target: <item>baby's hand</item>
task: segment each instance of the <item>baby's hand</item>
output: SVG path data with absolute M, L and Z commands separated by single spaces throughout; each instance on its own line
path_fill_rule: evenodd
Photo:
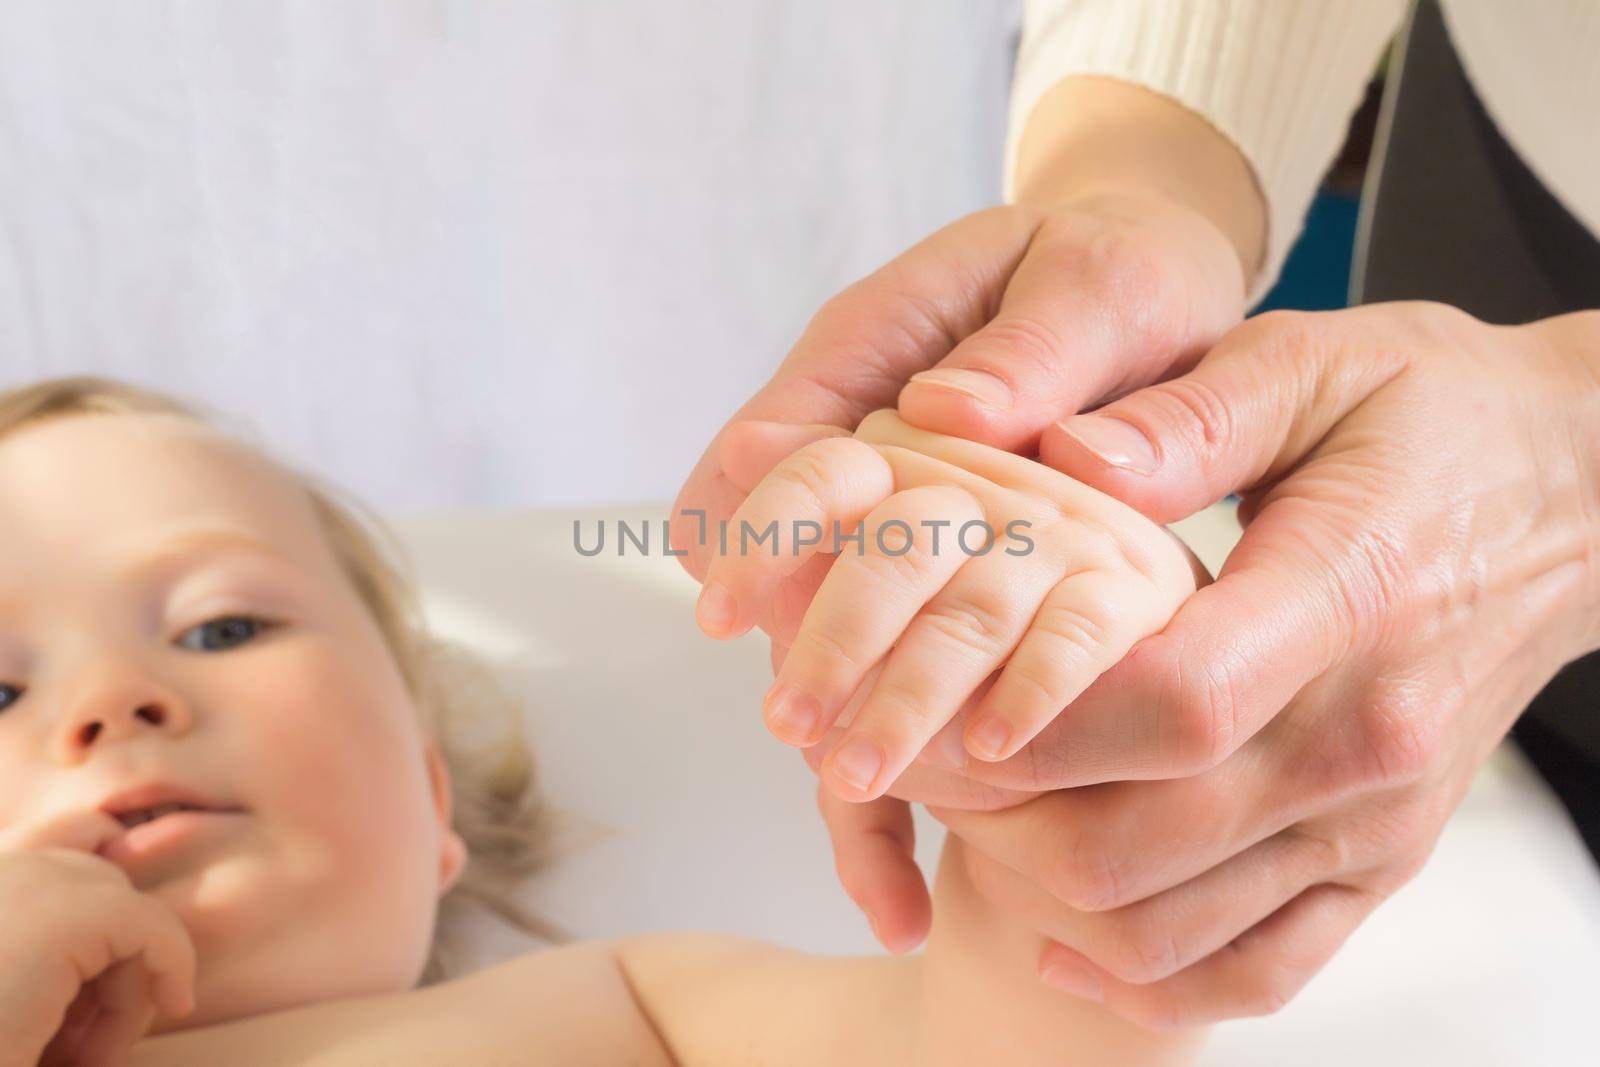
M 867 800 L 881 795 L 997 668 L 1004 668 L 968 715 L 963 744 L 974 757 L 992 761 L 1012 756 L 1141 638 L 1160 630 L 1197 585 L 1192 557 L 1175 537 L 1131 508 L 1038 462 L 976 443 L 915 429 L 886 408 L 864 419 L 854 436 L 817 440 L 786 456 L 754 487 L 729 523 L 726 549 L 711 562 L 697 614 L 706 633 L 721 638 L 737 636 L 761 617 L 782 581 L 819 553 L 838 552 L 808 609 L 764 703 L 767 722 L 777 737 L 803 747 L 819 742 L 836 723 L 849 729 L 820 767 L 825 781 L 844 799 Z M 776 523 L 776 540 L 754 541 Z M 741 552 L 742 523 L 751 531 Z
M 49 1067 L 56 1064 L 107 1065 L 117 1063 L 147 1028 L 158 1010 L 176 1018 L 191 1010 L 195 958 L 193 944 L 182 922 L 165 906 L 134 888 L 121 868 L 94 854 L 95 846 L 121 832 L 121 825 L 111 816 L 97 811 L 69 815 L 42 827 L 0 833 L 0 1030 L 0 1067 Z

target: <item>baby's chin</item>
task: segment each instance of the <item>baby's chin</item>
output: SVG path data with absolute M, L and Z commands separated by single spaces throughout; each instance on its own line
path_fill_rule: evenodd
M 265 857 L 243 854 L 220 859 L 151 887 L 147 892 L 173 910 L 189 932 L 197 952 L 196 1010 L 183 1020 L 158 1019 L 148 1032 L 152 1035 L 207 1027 L 339 998 L 401 992 L 416 987 L 423 960 L 400 959 L 396 953 L 365 951 L 349 940 L 349 916 L 338 912 L 315 882 L 298 883 L 282 862 L 268 862 Z M 412 939 L 403 928 L 382 939 L 392 946 Z

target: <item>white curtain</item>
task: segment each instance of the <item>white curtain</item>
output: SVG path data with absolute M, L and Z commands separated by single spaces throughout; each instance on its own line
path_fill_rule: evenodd
M 939 225 L 996 200 L 1011 50 L 1020 15 L 1015 0 L 787 0 L 552 2 L 63 3 L 40 0 L 0 8 L 0 385 L 66 373 L 105 373 L 177 391 L 243 417 L 280 456 L 318 470 L 390 512 L 462 506 L 544 506 L 669 498 L 717 425 L 768 376 L 820 301 Z

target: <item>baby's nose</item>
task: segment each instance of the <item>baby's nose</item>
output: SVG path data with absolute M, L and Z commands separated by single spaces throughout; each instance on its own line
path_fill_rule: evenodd
M 104 673 L 78 691 L 60 725 L 55 744 L 56 753 L 65 763 L 83 760 L 92 749 L 154 732 L 176 735 L 186 732 L 190 724 L 188 710 L 179 697 L 152 679 L 133 672 L 118 671 Z

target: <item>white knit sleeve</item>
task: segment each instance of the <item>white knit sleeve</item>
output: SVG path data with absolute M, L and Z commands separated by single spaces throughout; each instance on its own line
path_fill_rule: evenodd
M 1006 200 L 1013 199 L 1017 148 L 1026 121 L 1041 97 L 1063 76 L 1092 74 L 1116 78 L 1162 93 L 1201 115 L 1240 148 L 1262 190 L 1268 210 L 1267 249 L 1263 266 L 1248 288 L 1252 305 L 1275 281 L 1319 183 L 1337 151 L 1376 64 L 1407 9 L 1407 0 L 1026 0 L 1024 29 L 1010 101 L 1004 184 Z

